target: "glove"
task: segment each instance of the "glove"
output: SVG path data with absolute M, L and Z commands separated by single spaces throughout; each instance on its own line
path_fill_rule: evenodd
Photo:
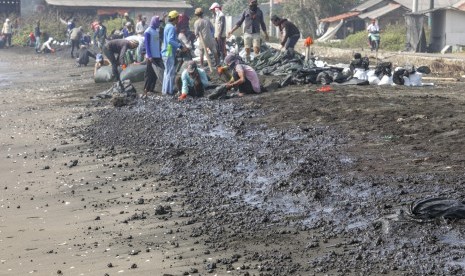
M 218 75 L 219 73 L 220 75 L 224 73 L 226 70 L 226 68 L 222 66 L 220 66 L 218 67 L 217 68 Z
M 187 98 L 187 94 L 183 94 L 185 93 L 181 94 L 178 98 L 178 100 L 182 101 L 183 100 Z

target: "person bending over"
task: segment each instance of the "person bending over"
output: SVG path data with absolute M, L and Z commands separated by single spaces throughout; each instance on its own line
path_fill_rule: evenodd
M 255 70 L 251 67 L 245 64 L 241 64 L 239 60 L 235 54 L 229 54 L 225 59 L 225 63 L 228 67 L 232 74 L 232 80 L 226 83 L 226 88 L 229 89 L 236 88 L 239 92 L 239 96 L 243 96 L 245 94 L 251 94 L 260 93 L 261 89 L 259 79 L 257 74 Z
M 104 54 L 110 62 L 112 66 L 112 71 L 115 78 L 119 82 L 121 82 L 119 73 L 118 68 L 119 65 L 124 65 L 124 57 L 127 50 L 137 48 L 139 45 L 139 40 L 114 39 L 116 40 L 111 40 L 106 43 L 103 49 Z
M 208 78 L 206 72 L 202 69 L 197 67 L 196 61 L 189 61 L 186 69 L 182 72 L 180 81 L 177 82 L 178 88 L 181 92 L 181 96 L 178 98 L 181 100 L 185 99 L 188 95 L 195 97 L 202 97 L 204 94 L 206 88 L 209 84 Z

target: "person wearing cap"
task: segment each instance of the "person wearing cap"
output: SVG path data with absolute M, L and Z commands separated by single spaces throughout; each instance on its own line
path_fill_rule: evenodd
M 7 48 L 10 47 L 11 47 L 12 29 L 12 24 L 10 23 L 10 19 L 7 18 L 4 23 L 2 29 L 1 33 L 5 36 L 5 44 Z
M 41 47 L 39 52 L 44 53 L 54 53 L 55 51 L 51 46 L 53 39 L 53 37 L 49 37 L 47 41 L 43 43 Z
M 281 35 L 281 40 L 280 42 L 281 46 L 281 50 L 289 50 L 291 54 L 294 54 L 294 48 L 296 44 L 300 37 L 300 32 L 296 25 L 284 18 L 282 19 L 275 15 L 273 15 L 271 19 L 272 23 L 279 28 Z
M 232 30 L 228 33 L 228 37 L 230 37 L 234 31 L 240 27 L 245 22 L 244 31 L 244 45 L 246 52 L 246 57 L 247 61 L 250 61 L 250 55 L 252 44 L 254 49 L 254 52 L 257 56 L 260 52 L 261 41 L 260 30 L 260 26 L 263 31 L 265 35 L 265 39 L 268 41 L 269 38 L 267 33 L 266 26 L 264 19 L 263 13 L 258 6 L 257 0 L 249 0 L 249 7 L 242 13 L 241 17 Z
M 125 55 L 127 50 L 134 49 L 139 46 L 139 40 L 114 39 L 107 42 L 106 43 L 103 49 L 104 54 L 110 62 L 112 66 L 112 71 L 115 78 L 118 82 L 121 82 L 118 69 L 118 65 L 125 65 L 124 60 Z
M 95 59 L 94 74 L 94 78 L 98 70 L 104 66 L 109 66 L 110 64 L 110 62 L 106 59 L 104 59 L 102 54 L 98 53 L 100 54 L 97 54 Z
M 182 72 L 180 80 L 177 84 L 178 84 L 178 90 L 182 92 L 179 98 L 181 100 L 185 99 L 188 95 L 195 97 L 202 97 L 204 94 L 206 88 L 209 84 L 208 78 L 206 72 L 202 69 L 198 67 L 195 61 L 189 61 L 186 69 Z
M 147 62 L 146 66 L 145 78 L 144 93 L 143 97 L 146 97 L 148 92 L 154 92 L 157 80 L 161 81 L 163 80 L 164 64 L 161 56 L 160 27 L 160 20 L 159 16 L 153 16 L 151 20 L 150 25 L 144 33 L 146 53 L 146 58 Z
M 168 17 L 168 21 L 164 29 L 163 40 L 162 52 L 162 56 L 164 63 L 165 68 L 164 72 L 162 90 L 163 94 L 174 95 L 174 87 L 176 72 L 175 64 L 176 54 L 177 50 L 179 49 L 184 52 L 189 50 L 179 42 L 177 38 L 177 34 L 175 26 L 178 23 L 179 15 L 177 11 L 174 10 L 169 12 Z
M 210 10 L 211 11 L 215 14 L 214 37 L 217 43 L 219 51 L 219 55 L 220 54 L 222 59 L 226 58 L 227 53 L 226 48 L 226 25 L 225 16 L 221 9 L 221 6 L 217 3 L 216 2 L 211 5 Z
M 76 66 L 79 67 L 83 65 L 83 66 L 87 66 L 89 62 L 89 58 L 91 57 L 95 59 L 96 59 L 96 57 L 93 53 L 89 51 L 86 45 L 81 45 L 79 50 L 78 53 L 78 58 L 75 60 L 77 61 Z
M 131 22 L 127 22 L 125 26 L 124 26 L 122 30 L 123 36 L 123 38 L 126 38 L 133 35 L 134 33 L 130 31 L 132 27 Z
M 231 89 L 236 88 L 239 92 L 239 96 L 242 96 L 244 94 L 253 94 L 261 92 L 261 88 L 258 76 L 255 70 L 251 67 L 245 64 L 241 64 L 239 58 L 234 54 L 229 54 L 224 61 L 227 66 L 232 73 L 232 80 L 226 83 L 226 88 Z
M 130 34 L 130 35 L 134 34 L 134 26 L 135 28 L 134 20 L 131 18 L 130 18 L 128 13 L 126 11 L 122 20 L 122 25 L 123 29 L 125 26 Z M 129 23 L 131 24 L 128 24 Z
M 210 50 L 210 52 L 214 54 L 216 65 L 219 65 L 219 60 L 216 42 L 213 35 L 214 29 L 212 23 L 208 20 L 203 18 L 203 12 L 202 8 L 198 8 L 195 10 L 195 14 L 198 18 L 194 23 L 194 32 L 196 36 L 199 40 L 199 50 L 201 51 L 200 58 L 200 66 L 204 66 L 204 54 L 208 54 L 207 50 L 204 47 Z
M 71 58 L 74 58 L 74 49 L 75 47 L 78 51 L 81 39 L 83 35 L 82 27 L 75 27 L 77 28 L 73 28 L 70 34 L 71 44 Z

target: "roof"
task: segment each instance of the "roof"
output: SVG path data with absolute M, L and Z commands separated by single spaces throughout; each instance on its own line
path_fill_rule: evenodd
M 385 0 L 369 0 L 353 8 L 351 11 L 362 11 L 362 12 L 367 9 L 376 5 L 384 1 Z
M 452 6 L 454 6 L 454 7 L 460 10 L 465 11 L 465 0 L 461 0 L 463 1 L 460 1 Z
M 459 2 L 461 2 L 461 0 L 434 0 L 434 8 L 442 8 L 446 7 L 451 6 Z M 430 0 L 418 0 L 418 11 L 422 11 L 429 10 L 430 8 Z M 412 6 L 413 2 L 412 0 L 395 0 L 392 2 L 396 2 L 402 5 L 410 10 L 412 10 L 413 4 Z
M 191 8 L 191 5 L 187 4 L 183 1 L 127 1 L 117 0 L 111 1 L 103 0 L 78 0 L 80 1 L 72 0 L 45 0 L 47 4 L 55 6 L 72 7 L 86 7 L 93 8 L 97 7 L 116 8 Z
M 360 14 L 360 12 L 356 11 L 353 11 L 345 13 L 330 17 L 322 19 L 320 19 L 320 22 L 327 22 L 329 23 L 339 21 L 343 19 L 345 19 L 349 18 L 354 17 Z
M 402 5 L 398 4 L 391 3 L 374 11 L 373 11 L 365 13 L 359 15 L 359 17 L 363 19 L 367 18 L 374 19 L 378 18 L 391 12 L 402 7 Z

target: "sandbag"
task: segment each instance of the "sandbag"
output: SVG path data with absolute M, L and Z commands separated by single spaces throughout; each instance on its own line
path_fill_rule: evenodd
M 110 66 L 103 66 L 97 70 L 95 75 L 94 78 L 95 83 L 97 83 L 110 82 L 114 80 L 114 77 L 112 73 L 112 67 Z
M 120 78 L 122 81 L 126 80 L 130 80 L 132 83 L 144 81 L 144 77 L 146 69 L 146 65 L 136 64 L 131 64 L 124 70 L 120 73 Z

